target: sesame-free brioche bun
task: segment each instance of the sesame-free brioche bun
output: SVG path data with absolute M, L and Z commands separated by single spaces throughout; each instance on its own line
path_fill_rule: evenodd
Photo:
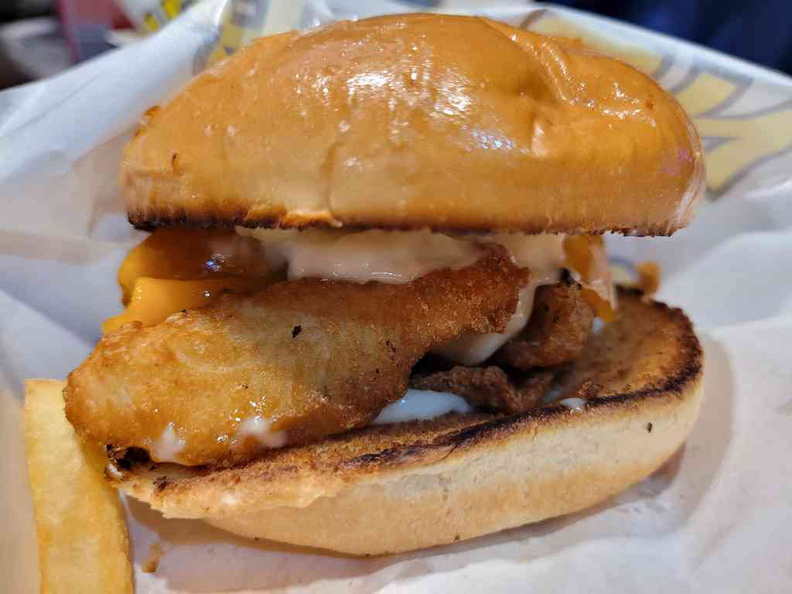
M 314 226 L 403 229 L 426 227 L 440 231 L 502 231 L 584 233 L 612 231 L 642 235 L 666 235 L 687 224 L 704 183 L 700 141 L 680 105 L 651 79 L 622 62 L 593 53 L 574 41 L 545 37 L 482 18 L 412 14 L 343 22 L 307 32 L 291 32 L 261 39 L 198 77 L 167 105 L 150 110 L 125 152 L 121 175 L 130 221 L 137 226 Z
M 481 413 L 449 415 L 428 421 L 372 426 L 305 446 L 270 451 L 260 459 L 242 467 L 214 469 L 118 460 L 117 486 L 127 494 L 145 501 L 168 517 L 199 518 L 237 534 L 359 555 L 393 553 L 445 544 L 580 510 L 599 502 L 649 475 L 677 450 L 689 434 L 699 410 L 702 351 L 688 318 L 679 310 L 645 300 L 636 292 L 621 292 L 619 318 L 592 337 L 565 381 L 564 397 L 586 397 L 585 405 L 573 400 L 514 416 Z

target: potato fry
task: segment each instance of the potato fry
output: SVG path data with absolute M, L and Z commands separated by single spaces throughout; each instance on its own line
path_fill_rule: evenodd
M 38 540 L 42 593 L 131 593 L 133 588 L 127 531 L 117 492 L 104 480 L 105 457 L 101 449 L 82 443 L 64 415 L 63 382 L 52 380 L 28 380 L 26 384 L 25 425 L 28 471 L 33 497 Z

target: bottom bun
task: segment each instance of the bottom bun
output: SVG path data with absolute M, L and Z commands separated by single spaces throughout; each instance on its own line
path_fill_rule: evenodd
M 237 534 L 358 555 L 395 553 L 450 543 L 581 510 L 604 500 L 654 472 L 680 447 L 693 427 L 700 406 L 701 348 L 688 319 L 680 310 L 641 298 L 637 292 L 621 291 L 619 318 L 592 337 L 564 380 L 560 398 L 586 398 L 585 403 L 566 400 L 519 415 L 455 414 L 428 421 L 373 426 L 306 446 L 276 450 L 245 466 L 222 469 L 195 468 L 164 464 L 120 462 L 117 485 L 124 493 L 147 502 L 167 517 L 198 518 Z

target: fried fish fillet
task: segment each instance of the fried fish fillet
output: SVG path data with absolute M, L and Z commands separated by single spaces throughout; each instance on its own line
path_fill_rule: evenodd
M 504 345 L 493 360 L 505 366 L 449 366 L 432 358 L 425 358 L 413 371 L 409 387 L 420 389 L 451 392 L 465 398 L 470 404 L 512 414 L 523 413 L 539 405 L 543 395 L 549 390 L 554 379 L 561 372 L 564 364 L 578 357 L 589 337 L 594 312 L 582 297 L 580 284 L 565 279 L 558 284 L 540 287 L 536 294 L 533 314 L 524 330 Z
M 427 373 L 415 374 L 410 378 L 410 387 L 418 389 L 445 392 L 451 392 L 464 398 L 473 406 L 482 407 L 510 414 L 520 414 L 539 406 L 544 395 L 550 388 L 556 373 L 555 369 L 539 368 L 528 371 L 510 369 L 509 372 L 497 366 L 475 367 L 455 366 L 450 369 L 432 371 Z
M 519 369 L 527 370 L 537 367 L 547 367 L 573 360 L 579 356 L 590 334 L 595 313 L 583 298 L 580 285 L 571 281 L 563 281 L 557 284 L 540 287 L 536 293 L 532 315 L 524 330 L 517 336 L 505 344 L 496 354 L 494 358 L 495 363 L 510 365 Z
M 217 304 L 176 314 L 157 326 L 146 328 L 135 322 L 104 336 L 88 359 L 70 375 L 65 393 L 67 417 L 85 438 L 117 448 L 136 447 L 146 449 L 155 461 L 171 460 L 188 465 L 241 463 L 255 457 L 264 448 L 305 442 L 367 424 L 384 406 L 404 395 L 411 368 L 426 351 L 465 332 L 485 333 L 502 331 L 515 309 L 520 288 L 528 282 L 529 270 L 515 266 L 503 249 L 491 249 L 470 267 L 438 270 L 405 285 L 339 283 L 308 279 L 275 284 L 253 297 L 227 296 Z

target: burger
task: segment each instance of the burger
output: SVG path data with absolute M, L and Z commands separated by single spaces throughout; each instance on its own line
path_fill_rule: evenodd
M 108 321 L 94 351 L 69 377 L 64 394 L 68 419 L 82 439 L 105 447 L 108 479 L 121 491 L 174 518 L 199 518 L 237 534 L 359 555 L 392 553 L 445 544 L 587 508 L 641 480 L 662 465 L 685 442 L 699 410 L 703 352 L 685 313 L 651 300 L 650 291 L 613 285 L 601 234 L 669 235 L 687 224 L 704 188 L 700 141 L 681 107 L 649 78 L 617 60 L 593 53 L 574 40 L 546 37 L 483 18 L 401 14 L 263 38 L 199 76 L 168 104 L 148 111 L 124 153 L 120 177 L 131 224 L 153 233 L 125 259 L 118 273 L 126 310 Z

